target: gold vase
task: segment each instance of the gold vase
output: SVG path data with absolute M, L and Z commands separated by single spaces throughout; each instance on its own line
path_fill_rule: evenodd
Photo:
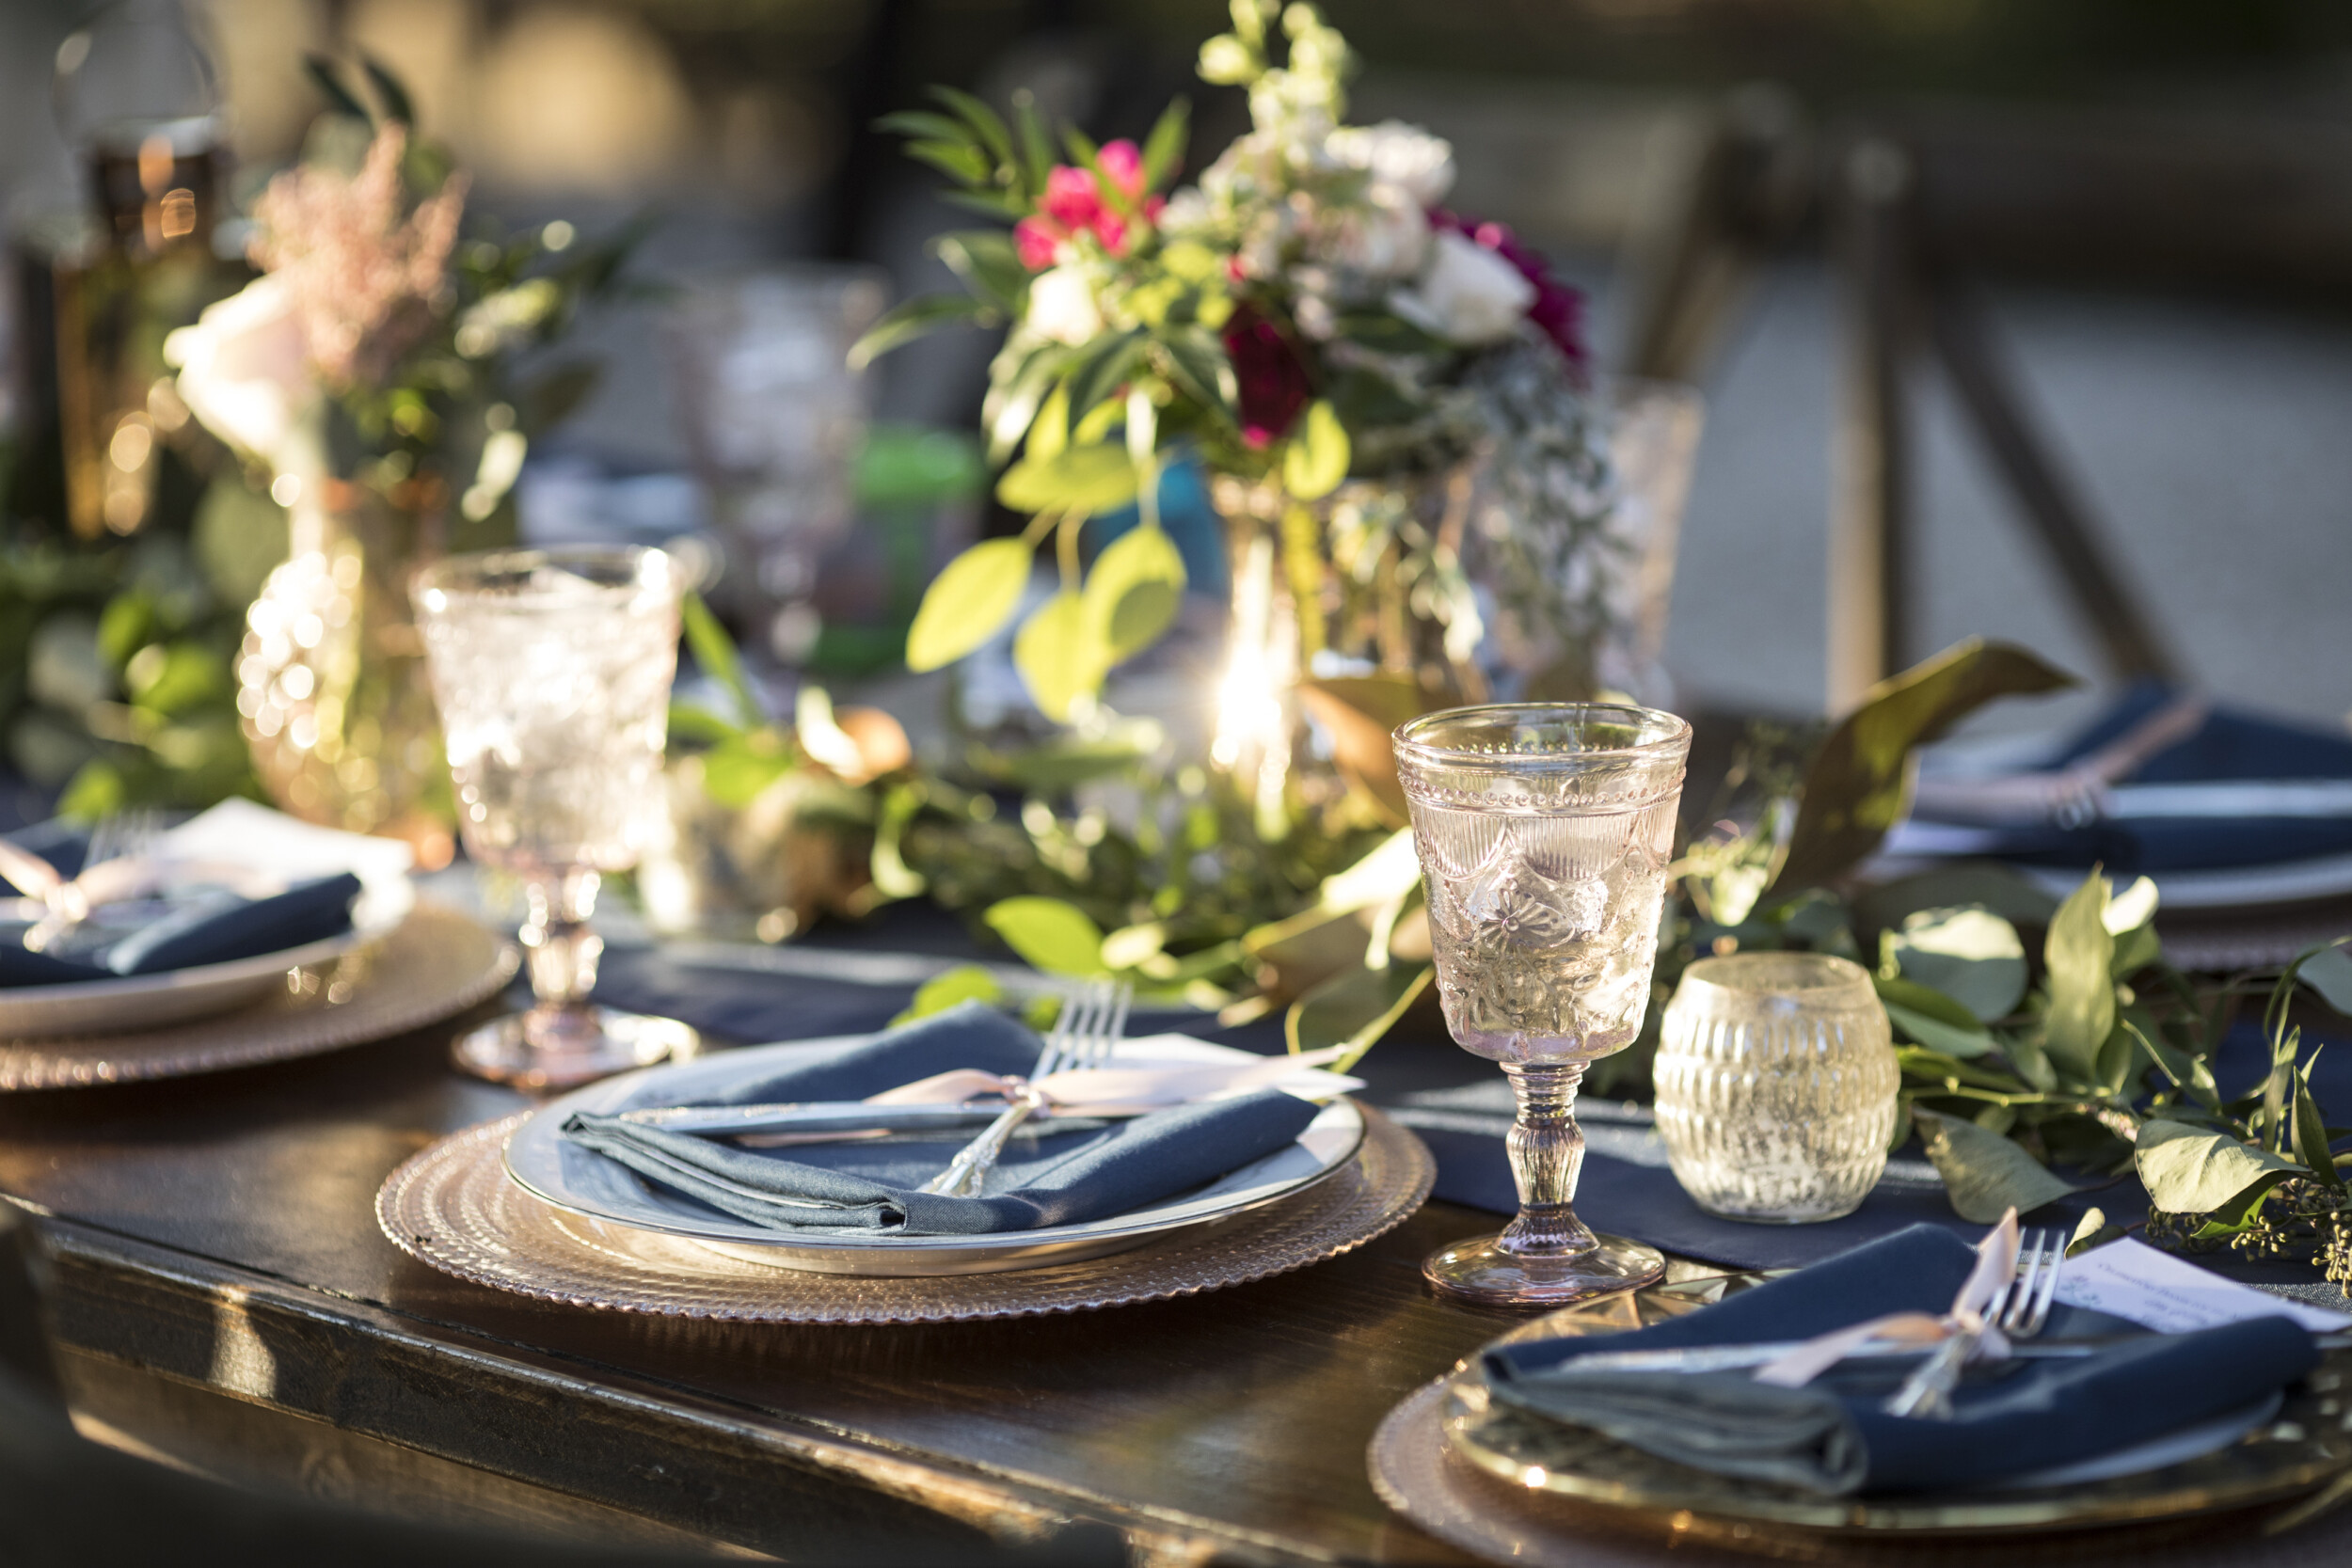
M 290 511 L 289 552 L 249 608 L 237 669 L 239 712 L 256 772 L 274 800 L 291 815 L 321 825 L 407 839 L 428 866 L 446 863 L 453 848 L 449 783 L 437 717 L 405 586 L 412 572 L 439 550 L 432 515 L 404 509 L 357 485 L 331 480 L 306 485 Z

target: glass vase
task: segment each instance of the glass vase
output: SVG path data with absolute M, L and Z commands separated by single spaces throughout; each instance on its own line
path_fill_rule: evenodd
M 1677 1180 L 1702 1209 L 1724 1217 L 1765 1223 L 1802 1224 L 1838 1218 L 1856 1210 L 1883 1171 L 1896 1117 L 1899 1073 L 1886 1016 L 1863 968 L 1831 955 L 1761 952 L 1701 959 L 1688 967 L 1665 1013 L 1654 1070 L 1657 1123 Z
M 357 485 L 330 480 L 305 485 L 321 493 L 297 497 L 290 511 L 288 557 L 270 575 L 249 610 L 236 670 L 239 714 L 256 772 L 274 801 L 292 816 L 325 826 L 406 838 L 428 865 L 446 863 L 452 847 L 450 797 L 440 736 L 405 585 L 414 569 L 437 552 L 430 517 L 400 509 Z

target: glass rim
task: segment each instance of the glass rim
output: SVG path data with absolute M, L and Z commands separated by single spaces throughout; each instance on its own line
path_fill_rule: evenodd
M 1794 1003 L 1816 998 L 1825 1000 L 1836 994 L 1860 989 L 1877 996 L 1868 971 L 1848 958 L 1829 953 L 1762 950 L 1705 957 L 1688 964 L 1677 986 L 1700 986 L 1729 994 L 1752 997 L 1780 994 Z M 1780 971 L 1783 977 L 1769 984 L 1742 980 L 1742 975 L 1767 970 Z M 1809 971 L 1820 977 L 1816 980 L 1792 982 L 1786 976 Z
M 626 579 L 610 582 L 589 581 L 591 590 L 615 594 L 634 594 L 660 585 L 683 591 L 683 578 L 675 557 L 657 546 L 630 544 L 579 544 L 540 546 L 517 546 L 448 555 L 420 567 L 409 579 L 412 597 L 434 594 L 470 597 L 495 592 L 480 580 L 510 562 L 521 566 L 543 564 L 562 566 L 595 563 L 627 567 Z M 665 584 L 648 580 L 645 567 L 658 560 Z M 527 595 L 512 595 L 517 608 L 530 604 Z
M 1581 768 L 1613 762 L 1659 761 L 1688 751 L 1692 732 L 1689 722 L 1677 714 L 1631 704 L 1596 703 L 1508 703 L 1473 705 L 1443 709 L 1407 721 L 1392 731 L 1391 743 L 1400 758 L 1423 767 L 1486 768 L 1560 765 Z M 1434 743 L 1422 736 L 1440 725 L 1489 721 L 1521 723 L 1546 717 L 1557 720 L 1611 719 L 1661 732 L 1629 745 L 1528 752 L 1498 752 Z

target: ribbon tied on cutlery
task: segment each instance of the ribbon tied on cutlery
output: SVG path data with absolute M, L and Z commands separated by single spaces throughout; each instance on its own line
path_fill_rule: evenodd
M 2010 1343 L 1985 1312 L 1999 1291 L 2015 1277 L 2020 1244 L 2017 1211 L 2011 1207 L 1977 1247 L 1975 1263 L 1947 1312 L 1940 1316 L 1916 1311 L 1889 1314 L 1817 1337 L 1759 1369 L 1754 1375 L 1755 1382 L 1784 1387 L 1801 1388 L 1865 1344 L 1934 1346 L 1964 1335 L 1974 1338 L 1968 1360 L 2000 1360 L 2010 1355 Z

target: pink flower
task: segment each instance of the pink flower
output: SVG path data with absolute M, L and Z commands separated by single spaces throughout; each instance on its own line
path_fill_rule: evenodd
M 381 128 L 356 177 L 307 166 L 275 176 L 254 210 L 259 231 L 250 247 L 251 260 L 263 271 L 282 277 L 301 322 L 313 363 L 333 387 L 374 383 L 426 330 L 447 287 L 447 261 L 454 244 L 467 188 L 464 175 L 450 175 L 439 192 L 408 210 L 401 175 L 406 131 L 395 121 Z
M 1511 263 L 1534 287 L 1535 296 L 1525 316 L 1548 336 L 1572 366 L 1581 369 L 1588 364 L 1588 352 L 1581 336 L 1582 297 L 1580 292 L 1554 279 L 1541 253 L 1521 243 L 1507 226 L 1492 221 L 1475 222 L 1439 208 L 1427 214 L 1432 230 L 1459 232 Z
M 1069 247 L 1079 234 L 1090 232 L 1111 256 L 1125 256 L 1131 242 L 1131 224 L 1107 198 L 1093 170 L 1064 165 L 1051 170 L 1038 202 L 1038 212 L 1020 220 L 1013 230 L 1017 251 L 1025 267 L 1037 272 L 1070 259 Z M 1122 139 L 1104 145 L 1097 155 L 1103 173 L 1132 206 L 1139 203 L 1141 219 L 1146 224 L 1155 222 L 1165 204 L 1160 197 L 1145 198 L 1141 154 L 1134 142 Z

